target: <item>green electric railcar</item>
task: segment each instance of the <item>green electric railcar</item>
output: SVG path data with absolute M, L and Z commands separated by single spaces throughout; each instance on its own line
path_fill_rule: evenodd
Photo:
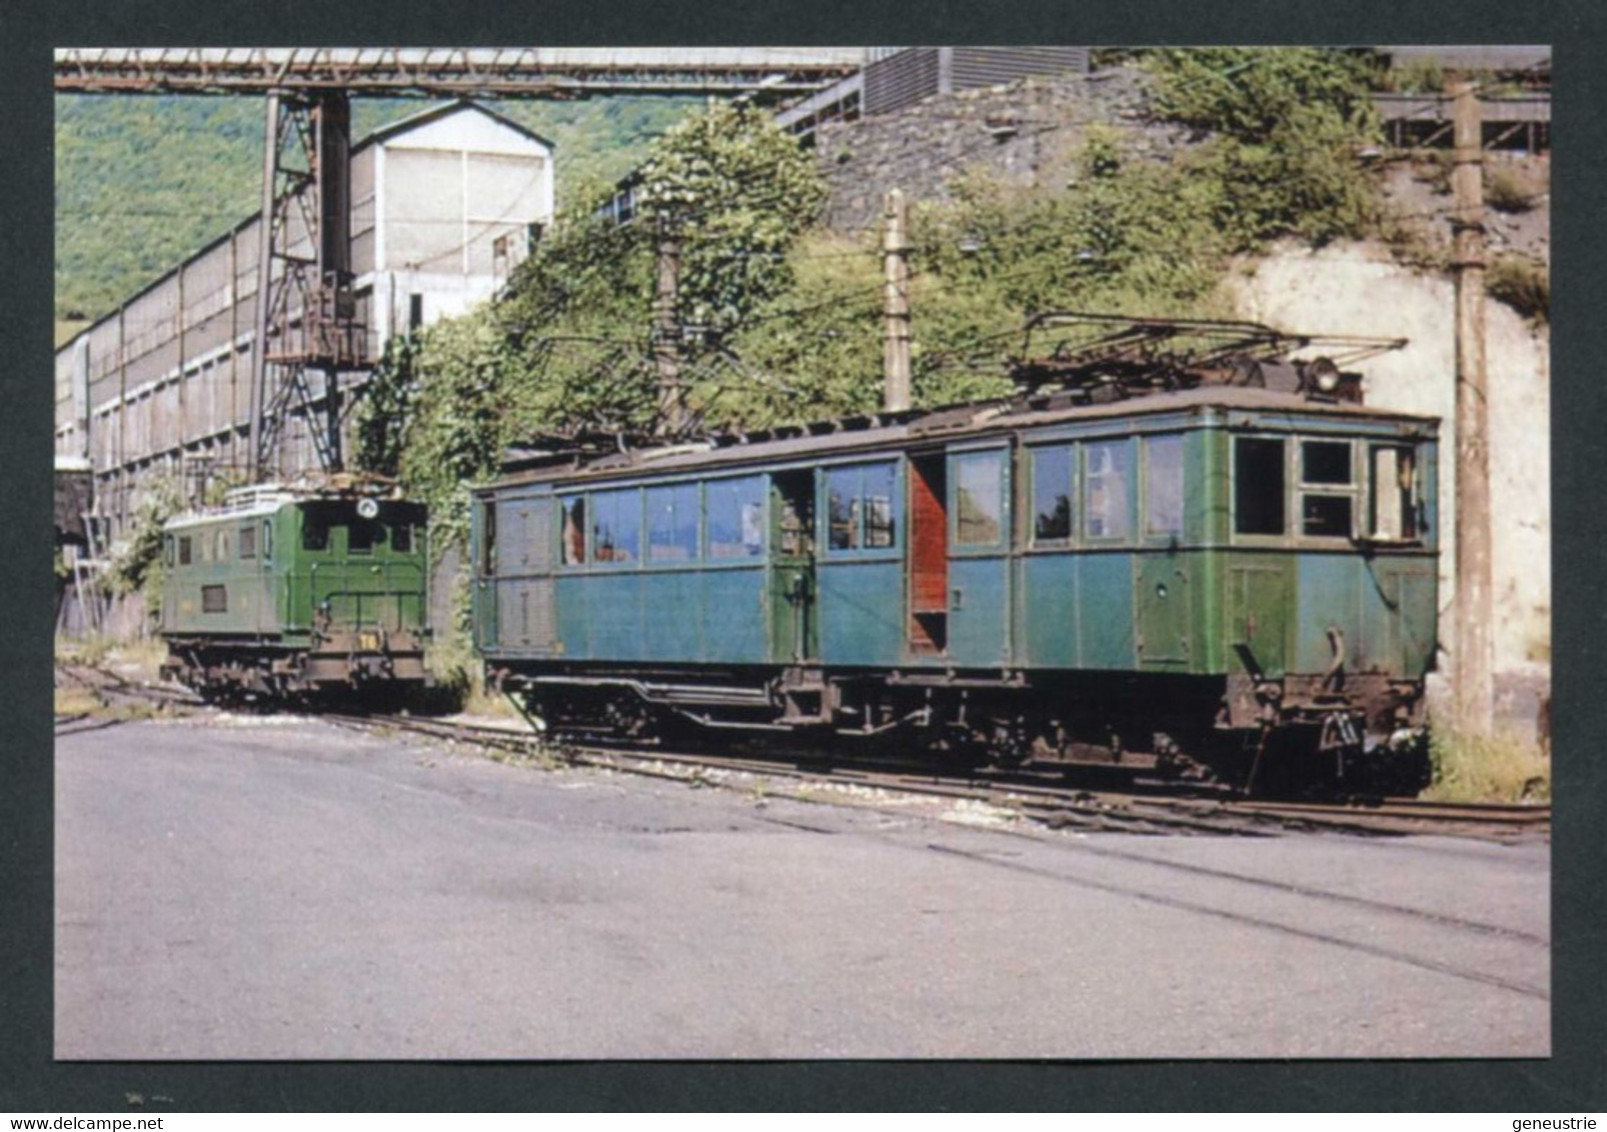
M 1425 768 L 1424 681 L 1436 657 L 1437 421 L 1309 393 L 1219 385 L 1104 402 L 1054 396 L 869 417 L 657 450 L 509 461 L 500 480 L 474 496 L 474 632 L 489 673 L 532 716 L 561 731 L 637 735 L 673 727 L 830 732 L 1009 762 L 1098 762 L 1214 771 L 1236 781 L 1393 775 L 1395 787 L 1415 780 Z
M 163 552 L 165 572 L 159 628 L 169 650 L 163 673 L 211 696 L 277 698 L 359 690 L 405 691 L 426 683 L 423 652 L 428 635 L 428 556 L 425 507 L 379 489 L 343 484 L 336 486 L 259 486 L 231 491 L 222 506 L 178 517 L 165 524 Z

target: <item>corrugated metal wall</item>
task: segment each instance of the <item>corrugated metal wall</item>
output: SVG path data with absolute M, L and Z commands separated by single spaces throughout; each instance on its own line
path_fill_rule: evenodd
M 886 113 L 913 104 L 935 94 L 1000 85 L 1031 76 L 1071 73 L 1086 74 L 1090 68 L 1090 50 L 1086 47 L 925 47 L 911 48 L 872 62 L 864 72 L 864 114 Z

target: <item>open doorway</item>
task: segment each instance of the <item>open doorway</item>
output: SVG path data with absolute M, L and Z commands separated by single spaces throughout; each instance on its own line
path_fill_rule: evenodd
M 909 500 L 908 642 L 911 653 L 917 655 L 942 655 L 947 648 L 948 587 L 946 461 L 942 452 L 910 457 Z

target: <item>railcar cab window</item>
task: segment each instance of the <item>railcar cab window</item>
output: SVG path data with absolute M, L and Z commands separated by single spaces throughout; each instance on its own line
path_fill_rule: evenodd
M 180 565 L 191 565 L 193 556 L 193 544 L 191 536 L 185 535 L 178 538 L 178 561 Z
M 956 546 L 995 546 L 1000 543 L 1004 528 L 1003 515 L 1004 453 L 999 451 L 965 453 L 954 458 L 955 486 L 955 521 L 954 540 Z
M 1183 440 L 1181 436 L 1147 437 L 1143 443 L 1145 466 L 1145 510 L 1144 533 L 1148 536 L 1181 536 L 1183 529 L 1184 489 Z
M 1031 477 L 1033 500 L 1033 520 L 1032 541 L 1035 546 L 1065 545 L 1070 539 L 1073 527 L 1072 501 L 1075 496 L 1072 449 L 1064 447 L 1032 449 L 1031 454 Z
M 642 498 L 640 490 L 631 489 L 595 493 L 591 498 L 593 508 L 592 561 L 598 564 L 625 565 L 637 562 L 640 557 L 642 514 Z
M 828 551 L 841 551 L 890 549 L 897 545 L 898 514 L 894 495 L 895 471 L 892 462 L 829 469 L 826 474 Z
M 261 525 L 262 531 L 262 557 L 265 562 L 272 560 L 273 552 L 273 520 L 264 518 Z
M 1234 531 L 1242 535 L 1282 535 L 1285 530 L 1285 444 L 1281 438 L 1234 437 Z
M 707 525 L 707 551 L 709 559 L 736 559 L 762 556 L 764 545 L 764 513 L 765 482 L 759 475 L 711 481 L 705 485 L 705 505 Z
M 1085 532 L 1088 539 L 1121 539 L 1127 536 L 1129 529 L 1129 502 L 1128 479 L 1130 459 L 1128 441 L 1089 443 L 1085 448 L 1084 500 Z
M 256 558 L 256 530 L 254 526 L 246 525 L 239 529 L 239 555 L 242 560 L 251 560 Z
M 1349 539 L 1353 535 L 1354 482 L 1351 442 L 1305 440 L 1300 443 L 1301 533 L 1309 537 Z
M 648 517 L 648 560 L 657 563 L 696 561 L 698 545 L 698 485 L 689 483 L 650 488 L 646 492 L 646 505 Z
M 561 499 L 561 564 L 566 565 L 580 565 L 585 561 L 586 501 L 581 495 Z M 494 522 L 491 528 L 494 541 Z
M 1390 445 L 1374 445 L 1370 451 L 1372 484 L 1369 529 L 1372 538 L 1385 541 L 1415 541 L 1423 535 L 1422 503 L 1416 455 L 1414 448 Z

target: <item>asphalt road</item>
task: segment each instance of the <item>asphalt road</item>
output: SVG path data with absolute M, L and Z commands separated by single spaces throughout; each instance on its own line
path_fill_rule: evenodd
M 56 1056 L 64 1059 L 1169 1058 L 1546 1056 L 1549 1052 L 1549 847 L 1431 839 L 1141 837 L 1021 830 L 978 810 L 938 803 L 814 804 L 777 798 L 760 784 L 721 790 L 589 770 L 540 770 L 303 720 L 222 718 L 128 724 L 60 739 L 56 753 Z

